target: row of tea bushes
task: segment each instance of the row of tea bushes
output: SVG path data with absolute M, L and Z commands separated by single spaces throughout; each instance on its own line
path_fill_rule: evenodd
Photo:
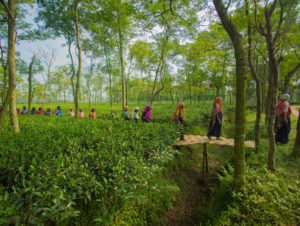
M 151 184 L 152 179 L 162 171 L 165 163 L 173 158 L 175 152 L 170 146 L 178 135 L 178 129 L 175 124 L 167 123 L 160 124 L 156 123 L 141 123 L 118 121 L 63 118 L 52 118 L 28 116 L 20 118 L 21 133 L 16 135 L 8 129 L 0 135 L 0 224 L 55 224 L 59 225 L 78 224 L 108 223 L 116 220 L 121 221 L 124 214 L 121 208 L 130 209 L 127 203 L 137 206 L 144 206 L 143 202 L 149 202 L 149 197 L 145 197 L 143 193 L 155 196 L 163 191 Z M 171 192 L 174 188 L 166 186 L 164 192 Z M 148 216 L 143 217 L 148 220 Z

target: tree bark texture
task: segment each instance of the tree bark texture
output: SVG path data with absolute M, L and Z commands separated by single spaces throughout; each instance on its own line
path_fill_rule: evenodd
M 104 47 L 105 56 L 106 60 L 106 64 L 107 70 L 109 77 L 109 90 L 110 102 L 110 106 L 111 108 L 113 104 L 112 93 L 112 85 L 111 70 L 110 61 L 109 59 L 107 47 Z
M 7 73 L 8 61 L 6 60 L 4 60 L 4 51 L 1 45 L 1 44 L 0 42 L 1 57 L 1 61 L 3 69 L 3 84 L 1 97 L 2 101 L 2 103 L 4 103 L 6 95 L 7 81 Z
M 81 76 L 82 58 L 82 51 L 80 41 L 80 31 L 78 15 L 78 2 L 76 2 L 75 5 L 75 20 L 76 40 L 78 52 L 78 66 L 76 76 L 76 81 L 75 100 L 75 112 L 77 116 L 77 114 L 79 110 L 79 104 L 80 86 Z
M 75 104 L 75 96 L 76 98 L 75 89 L 74 81 L 75 75 L 75 69 L 73 56 L 71 51 L 72 41 L 69 40 L 68 47 L 68 49 L 71 61 L 71 68 L 72 72 L 71 79 L 71 83 L 72 91 L 74 102 Z
M 276 57 L 272 31 L 271 17 L 275 7 L 277 1 L 275 0 L 271 8 L 266 8 L 265 10 L 266 28 L 267 30 L 265 38 L 266 38 L 267 47 L 269 60 L 269 64 L 270 78 L 271 76 L 269 87 L 270 91 L 269 115 L 268 130 L 269 142 L 268 165 L 268 169 L 275 172 L 275 153 L 276 149 L 275 136 L 274 128 L 276 113 L 277 101 L 279 82 L 279 66 Z
M 234 166 L 234 188 L 236 191 L 240 190 L 244 187 L 245 181 L 245 141 L 246 123 L 245 119 L 246 103 L 246 96 L 247 62 L 246 55 L 244 49 L 241 36 L 237 28 L 229 18 L 225 7 L 221 0 L 213 0 L 214 5 L 223 25 L 231 40 L 234 47 L 235 58 L 236 60 L 236 98 L 235 121 L 235 127 Z
M 248 62 L 251 74 L 256 84 L 256 105 L 257 107 L 256 112 L 255 131 L 255 147 L 258 151 L 258 147 L 260 142 L 260 131 L 261 111 L 261 79 L 260 79 L 256 70 L 254 67 L 253 62 L 253 55 L 252 36 L 252 31 L 251 22 L 249 16 L 249 7 L 248 0 L 245 0 L 245 6 L 246 10 L 245 14 L 248 19 Z
M 29 111 L 31 109 L 31 105 L 33 97 L 32 83 L 33 71 L 33 67 L 35 59 L 36 56 L 34 55 L 31 62 L 29 66 L 29 72 L 28 81 L 29 85 L 28 98 L 28 107 Z
M 8 17 L 8 61 L 9 83 L 9 87 L 3 106 L 4 111 L 1 112 L 0 117 L 0 128 L 3 128 L 7 106 L 9 105 L 10 107 L 10 119 L 14 129 L 14 132 L 17 133 L 19 132 L 19 127 L 16 106 L 16 78 L 15 55 L 15 38 L 16 40 L 15 33 L 16 24 L 15 9 L 15 0 L 9 0 L 8 3 L 8 7 L 7 11 Z
M 121 69 L 121 73 L 122 89 L 122 106 L 124 109 L 124 107 L 126 103 L 126 89 L 125 72 L 124 62 L 123 53 L 123 37 L 121 28 L 121 24 L 120 11 L 118 11 L 118 21 L 119 29 L 118 27 L 119 41 L 119 53 Z

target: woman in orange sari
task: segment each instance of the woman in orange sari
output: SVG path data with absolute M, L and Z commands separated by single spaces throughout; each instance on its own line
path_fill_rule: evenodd
M 183 123 L 184 114 L 183 110 L 185 106 L 185 105 L 182 101 L 177 107 L 172 118 L 173 121 L 176 122 L 177 122 L 182 125 Z M 180 140 L 184 140 L 183 128 L 181 125 L 180 130 Z
M 92 108 L 89 116 L 90 118 L 94 118 L 95 120 L 96 116 L 95 108 Z
M 183 110 L 185 106 L 185 105 L 182 101 L 177 107 L 172 118 L 172 120 L 181 124 L 183 124 L 184 113 Z

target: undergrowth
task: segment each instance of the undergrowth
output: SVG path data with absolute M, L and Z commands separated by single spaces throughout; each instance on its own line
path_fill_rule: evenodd
M 277 171 L 274 173 L 267 170 L 268 140 L 262 139 L 261 145 L 257 153 L 249 148 L 246 153 L 246 183 L 242 192 L 233 192 L 233 172 L 232 161 L 226 164 L 218 174 L 219 184 L 215 186 L 210 198 L 203 207 L 199 208 L 199 225 L 293 225 L 297 225 L 300 221 L 300 179 L 299 175 L 300 171 L 300 159 L 295 159 L 290 156 L 293 145 L 293 137 L 295 137 L 295 127 L 296 121 L 293 116 L 293 127 L 290 135 L 291 141 L 289 145 L 277 145 L 276 160 Z M 253 130 L 254 122 L 255 117 L 251 113 L 246 116 L 249 121 L 248 126 Z M 262 137 L 266 136 L 263 130 Z

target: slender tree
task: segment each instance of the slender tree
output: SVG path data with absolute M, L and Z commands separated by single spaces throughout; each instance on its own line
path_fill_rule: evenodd
M 248 20 L 248 62 L 250 70 L 252 76 L 255 81 L 256 89 L 256 108 L 257 106 L 256 112 L 255 131 L 255 144 L 257 150 L 260 142 L 260 131 L 261 111 L 261 80 L 254 66 L 253 61 L 253 52 L 252 37 L 253 35 L 251 21 L 249 13 L 249 4 L 248 0 L 245 0 L 245 9 L 246 9 L 245 13 Z
M 236 62 L 236 99 L 235 122 L 235 130 L 234 163 L 234 187 L 236 191 L 242 189 L 245 183 L 245 141 L 246 123 L 245 119 L 246 103 L 246 97 L 247 63 L 246 55 L 245 53 L 241 35 L 238 30 L 236 26 L 229 17 L 227 11 L 228 7 L 226 8 L 221 0 L 213 0 L 214 5 L 219 17 L 220 17 L 222 24 L 229 36 L 233 44 Z
M 36 56 L 35 54 L 32 58 L 31 62 L 29 66 L 29 70 L 28 81 L 29 86 L 28 89 L 29 87 L 28 96 L 28 109 L 31 109 L 31 105 L 33 97 L 32 82 L 33 72 L 33 68 Z
M 0 128 L 2 128 L 4 122 L 6 111 L 8 104 L 10 105 L 10 116 L 11 120 L 14 130 L 15 134 L 19 132 L 19 126 L 16 107 L 16 77 L 15 54 L 15 42 L 16 38 L 15 34 L 16 28 L 16 4 L 15 0 L 8 0 L 8 4 L 5 0 L 0 0 L 1 3 L 5 9 L 7 14 L 8 32 L 8 62 L 9 82 L 9 86 L 4 103 L 3 104 L 3 110 L 0 114 Z

